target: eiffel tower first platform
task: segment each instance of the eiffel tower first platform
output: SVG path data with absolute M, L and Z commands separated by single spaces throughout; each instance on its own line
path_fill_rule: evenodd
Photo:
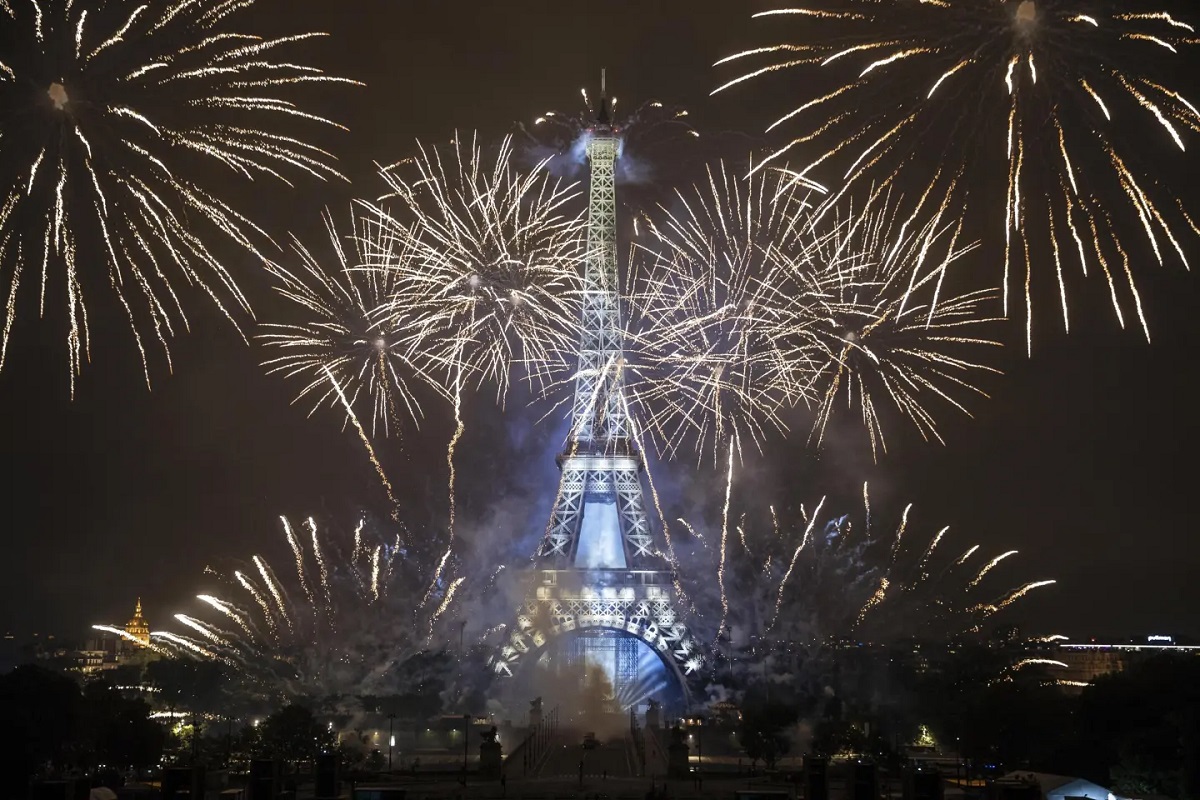
M 535 560 L 535 574 L 517 616 L 492 663 L 498 675 L 535 681 L 536 669 L 583 663 L 604 670 L 623 709 L 654 699 L 672 707 L 689 705 L 689 683 L 699 678 L 704 661 L 701 648 L 679 616 L 669 563 L 660 536 L 649 524 L 642 489 L 643 460 L 634 443 L 623 387 L 623 343 L 617 255 L 615 165 L 621 149 L 619 128 L 609 122 L 602 78 L 601 112 L 588 134 L 586 150 L 590 166 L 589 217 L 583 288 L 581 336 L 570 432 L 565 452 L 559 456 L 560 486 L 547 530 Z

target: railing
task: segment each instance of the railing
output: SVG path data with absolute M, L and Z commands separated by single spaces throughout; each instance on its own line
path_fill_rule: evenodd
M 659 729 L 649 728 L 644 732 L 643 740 L 645 749 L 645 773 L 652 777 L 656 776 L 666 778 L 668 767 L 668 760 L 667 755 L 663 748 Z
M 636 758 L 636 766 L 638 774 L 642 776 L 646 775 L 646 748 L 644 731 L 638 725 L 635 708 L 630 708 L 630 735 L 633 745 Z
M 600 587 L 633 586 L 669 586 L 672 582 L 672 572 L 662 570 L 623 570 L 587 569 L 588 585 Z M 543 585 L 570 588 L 569 583 L 580 583 L 579 570 L 542 569 Z M 561 574 L 564 580 L 558 579 Z
M 515 777 L 525 777 L 535 773 L 548 751 L 551 742 L 558 730 L 558 708 L 556 707 L 545 714 L 537 726 L 530 728 L 524 739 L 505 757 L 505 771 Z

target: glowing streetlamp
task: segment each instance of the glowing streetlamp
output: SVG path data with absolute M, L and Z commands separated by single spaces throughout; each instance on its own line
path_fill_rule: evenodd
M 395 713 L 391 711 L 388 715 L 389 721 L 389 741 L 388 764 L 388 768 L 389 774 L 392 770 L 392 763 L 393 749 L 395 745 L 394 726 Z

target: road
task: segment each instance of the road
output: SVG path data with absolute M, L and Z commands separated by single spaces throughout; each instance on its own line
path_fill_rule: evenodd
M 582 748 L 583 733 L 565 732 L 552 745 L 545 759 L 537 773 L 537 777 L 579 777 L 581 762 L 584 775 L 590 777 L 605 776 L 615 778 L 636 776 L 633 755 L 624 738 L 619 736 L 603 741 L 596 747 L 589 749 Z

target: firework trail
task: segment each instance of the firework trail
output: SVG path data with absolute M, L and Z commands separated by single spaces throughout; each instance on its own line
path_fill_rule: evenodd
M 447 153 L 418 143 L 419 156 L 380 169 L 390 192 L 377 203 L 363 206 L 377 232 L 370 236 L 365 268 L 387 274 L 393 288 L 391 300 L 376 310 L 380 316 L 399 315 L 413 337 L 414 346 L 427 356 L 446 387 L 461 380 L 495 384 L 499 401 L 507 394 L 514 368 L 520 368 L 532 382 L 545 374 L 545 368 L 573 349 L 577 331 L 579 279 L 577 267 L 583 256 L 584 220 L 578 205 L 579 186 L 556 181 L 540 165 L 523 174 L 512 165 L 512 140 L 508 136 L 493 155 L 487 155 L 474 137 L 468 145 L 457 139 Z
M 554 180 L 541 165 L 523 174 L 512 165 L 512 137 L 505 138 L 494 155 L 486 155 L 474 136 L 468 145 L 456 139 L 448 153 L 418 143 L 419 156 L 380 170 L 390 192 L 377 203 L 363 205 L 374 229 L 365 268 L 385 274 L 393 289 L 391 299 L 373 312 L 380 319 L 391 319 L 410 333 L 410 347 L 427 361 L 426 371 L 441 380 L 454 405 L 455 430 L 446 451 L 449 471 L 450 545 L 455 537 L 456 489 L 455 451 L 465 429 L 461 411 L 462 395 L 469 381 L 478 389 L 486 382 L 495 383 L 497 402 L 504 402 L 515 370 L 539 386 L 575 345 L 579 314 L 579 278 L 577 264 L 582 260 L 584 223 L 577 205 L 578 187 Z
M 1058 660 L 1045 658 L 1026 658 L 1018 661 L 1012 665 L 1011 669 L 1015 671 L 1028 666 L 1052 666 L 1062 668 L 1067 668 L 1070 666 L 1064 662 Z
M 108 625 L 97 624 L 92 626 L 93 629 L 113 635 L 131 642 L 139 646 L 146 646 L 154 652 L 165 653 L 163 649 L 151 643 L 147 644 L 137 637 L 129 633 L 122 628 Z
M 627 303 L 629 310 L 627 394 L 662 457 L 671 458 L 682 448 L 711 452 L 714 461 L 734 442 L 752 443 L 760 451 L 768 433 L 787 433 L 780 411 L 806 397 L 807 389 L 805 349 L 780 331 L 778 305 L 812 302 L 807 296 L 782 298 L 777 291 L 789 269 L 811 246 L 808 225 L 812 187 L 778 170 L 756 174 L 746 181 L 723 162 L 707 168 L 707 182 L 676 194 L 677 211 L 663 207 L 649 225 L 652 242 L 635 248 Z M 814 338 L 797 331 L 809 347 Z
M 175 615 L 193 636 L 169 632 L 153 633 L 157 648 L 175 656 L 205 658 L 236 666 L 236 677 L 252 695 L 340 702 L 346 698 L 401 693 L 410 682 L 423 679 L 411 676 L 413 659 L 428 658 L 447 647 L 446 630 L 456 629 L 455 616 L 461 614 L 469 586 L 465 576 L 448 577 L 426 610 L 420 603 L 429 575 L 392 536 L 364 534 L 360 523 L 356 548 L 336 538 L 318 539 L 316 524 L 309 521 L 313 545 L 289 533 L 291 526 L 284 519 L 284 537 L 296 567 L 291 579 L 279 579 L 264 556 L 251 558 L 262 577 L 260 582 L 240 572 L 222 580 L 232 595 L 200 594 L 202 608 L 219 613 L 213 623 L 197 615 Z M 303 590 L 308 575 L 322 575 L 323 592 Z M 226 619 L 235 623 L 230 630 L 221 625 Z M 264 601 L 267 596 L 279 599 L 275 604 Z
M 206 603 L 232 620 L 239 626 L 246 635 L 253 636 L 254 632 L 250 627 L 245 617 L 238 613 L 235 607 L 230 604 L 210 595 L 202 595 L 197 596 L 198 599 Z
M 777 304 L 779 335 L 797 343 L 782 346 L 786 356 L 805 364 L 809 388 L 819 396 L 810 442 L 820 446 L 831 418 L 838 407 L 856 408 L 876 458 L 886 450 L 881 402 L 886 401 L 911 422 L 925 439 L 941 440 L 932 406 L 935 402 L 971 415 L 959 394 L 987 395 L 974 383 L 980 374 L 999 373 L 982 358 L 984 351 L 995 351 L 999 344 L 986 331 L 1001 320 L 987 312 L 995 293 L 989 290 L 951 292 L 946 276 L 975 245 L 960 245 L 961 222 L 944 222 L 945 202 L 922 222 L 923 199 L 907 217 L 887 191 L 876 191 L 864 205 L 842 216 L 831 211 L 832 223 L 793 264 L 778 288 L 782 296 L 800 296 L 811 302 Z
M 393 519 L 397 518 L 399 506 L 399 502 L 396 497 L 391 483 L 387 476 L 363 427 L 355 414 L 349 401 L 333 373 L 328 367 L 322 367 L 338 398 L 345 409 L 347 417 L 357 432 L 361 441 L 386 493 L 391 506 Z
M 221 645 L 228 646 L 230 642 L 214 631 L 212 627 L 200 621 L 183 614 L 177 614 L 173 617 L 180 623 L 192 629 L 209 641 L 217 645 Z
M 826 499 L 823 497 L 816 506 L 812 515 L 809 519 L 802 535 L 794 550 L 787 569 L 779 581 L 774 610 L 767 626 L 767 630 L 774 628 L 783 604 L 784 595 L 789 581 L 801 554 L 810 540 L 816 523 Z M 778 541 L 781 530 L 773 507 L 771 509 L 772 525 Z M 763 567 L 764 572 L 769 571 L 773 563 L 779 561 L 779 557 L 769 553 Z
M 727 628 L 760 641 L 779 641 L 815 648 L 836 640 L 883 641 L 926 633 L 940 636 L 978 630 L 985 620 L 1034 590 L 1055 582 L 1038 580 L 1001 593 L 997 599 L 982 599 L 983 592 L 996 596 L 988 584 L 973 580 L 976 571 L 961 570 L 961 562 L 949 560 L 931 571 L 930 564 L 938 561 L 935 546 L 949 535 L 943 527 L 927 541 L 911 538 L 907 508 L 890 533 L 878 535 L 862 523 L 866 514 L 821 518 L 824 497 L 811 513 L 789 524 L 784 516 L 776 527 L 769 514 L 748 513 L 746 523 L 748 552 L 731 551 L 727 565 L 728 613 L 716 607 L 716 597 L 698 622 L 728 616 Z M 721 556 L 702 540 L 685 569 L 693 581 L 711 583 Z M 713 593 L 693 589 L 693 597 L 712 597 Z
M 447 447 L 446 461 L 448 468 L 448 509 L 449 513 L 448 528 L 448 538 L 446 554 L 440 562 L 434 577 L 434 585 L 440 580 L 442 567 L 450 553 L 454 538 L 456 527 L 457 505 L 456 495 L 457 481 L 457 474 L 454 457 L 459 443 L 465 431 L 465 424 L 462 417 L 461 408 L 461 396 L 462 392 L 461 377 L 461 370 L 456 370 L 454 386 L 453 404 L 455 428 Z
M 626 336 L 625 386 L 632 414 L 640 421 L 661 456 L 671 459 L 683 449 L 694 449 L 698 460 L 710 452 L 713 463 L 727 457 L 725 496 L 728 502 L 743 440 L 761 450 L 767 434 L 787 432 L 779 412 L 807 391 L 797 377 L 800 360 L 785 358 L 770 302 L 781 264 L 806 246 L 803 228 L 813 187 L 777 170 L 756 175 L 746 182 L 722 161 L 707 168 L 705 182 L 689 191 L 677 191 L 673 209 L 663 206 L 648 225 L 651 242 L 634 248 L 627 300 L 629 320 Z M 728 542 L 728 503 L 722 513 L 721 564 L 718 573 L 723 609 L 728 609 L 724 579 L 725 550 Z
M 128 323 L 149 383 L 148 340 L 157 340 L 170 367 L 169 338 L 189 325 L 182 300 L 185 287 L 199 287 L 229 319 L 250 307 L 221 255 L 231 244 L 262 258 L 259 247 L 270 241 L 262 230 L 221 196 L 225 173 L 240 179 L 275 178 L 289 185 L 294 175 L 340 179 L 330 154 L 296 136 L 298 128 L 336 124 L 303 110 L 290 98 L 303 84 L 350 82 L 280 57 L 281 53 L 324 34 L 308 33 L 267 38 L 238 32 L 235 22 L 254 2 L 199 3 L 152 0 L 141 5 L 35 0 L 0 4 L 0 39 L 6 44 L 0 66 L 0 266 L 8 280 L 6 319 L 0 345 L 2 367 L 24 282 L 36 286 L 39 314 L 44 314 L 50 290 L 65 294 L 70 385 L 90 355 L 89 310 L 93 294 L 113 292 Z
M 1184 151 L 1189 136 L 1200 131 L 1200 111 L 1174 84 L 1186 73 L 1198 40 L 1192 23 L 1165 11 L 1133 9 L 1110 0 L 950 0 L 914 3 L 903 0 L 818 0 L 803 7 L 771 9 L 754 15 L 784 26 L 794 19 L 803 40 L 754 48 L 718 61 L 745 66 L 716 92 L 783 69 L 809 72 L 805 86 L 818 86 L 769 127 L 793 130 L 793 139 L 773 155 L 813 153 L 801 174 L 827 174 L 849 188 L 864 182 L 925 182 L 937 191 L 955 192 L 959 205 L 968 200 L 960 176 L 975 186 L 996 186 L 988 213 L 1005 220 L 1004 309 L 1021 304 L 1031 351 L 1035 281 L 1058 294 L 1064 329 L 1069 330 L 1068 283 L 1091 273 L 1103 275 L 1119 323 L 1124 327 L 1132 310 L 1148 339 L 1149 334 L 1133 272 L 1135 238 L 1158 264 L 1173 258 L 1188 265 L 1183 238 L 1200 230 L 1161 172 L 1174 150 Z
M 670 207 L 662 206 L 648 224 L 651 241 L 634 247 L 625 305 L 629 309 L 624 360 L 610 369 L 622 369 L 635 436 L 644 428 L 661 456 L 670 458 L 692 448 L 699 460 L 710 452 L 714 464 L 727 457 L 716 577 L 721 597 L 721 635 L 729 610 L 726 569 L 732 484 L 744 441 L 761 450 L 768 435 L 788 433 L 781 414 L 799 402 L 818 402 L 813 441 L 820 443 L 836 400 L 858 403 L 873 448 L 883 444 L 874 391 L 882 392 L 916 422 L 922 433 L 937 432 L 926 398 L 933 395 L 963 409 L 942 384 L 971 389 L 970 374 L 990 368 L 955 355 L 992 342 L 964 335 L 957 329 L 993 321 L 977 313 L 988 294 L 952 295 L 929 311 L 922 297 L 942 292 L 949 266 L 974 246 L 958 247 L 959 229 L 941 224 L 949 206 L 944 202 L 927 209 L 928 195 L 904 217 L 888 192 L 878 190 L 862 208 L 850 208 L 843 219 L 820 200 L 821 188 L 784 167 L 743 173 L 718 162 L 707 169 L 705 183 L 678 194 Z M 821 218 L 833 218 L 832 231 L 818 227 Z M 688 597 L 687 587 L 677 586 L 679 597 Z M 675 566 L 674 544 L 666 555 Z
M 390 435 L 400 414 L 418 424 L 425 414 L 412 389 L 414 381 L 431 387 L 440 395 L 447 396 L 445 385 L 426 371 L 408 328 L 408 314 L 394 310 L 382 315 L 377 310 L 392 303 L 398 291 L 396 271 L 364 269 L 366 238 L 379 229 L 353 217 L 350 234 L 340 232 L 328 211 L 323 215 L 332 259 L 325 260 L 295 237 L 292 245 L 300 265 L 293 271 L 273 263 L 268 268 L 276 280 L 276 291 L 294 307 L 300 322 L 264 324 L 259 338 L 276 355 L 263 362 L 268 372 L 305 380 L 295 402 L 311 397 L 313 413 L 323 405 L 341 406 L 335 385 L 346 390 L 350 407 L 356 407 L 362 398 L 369 406 L 373 435 Z
M 1018 551 L 1014 550 L 1010 550 L 997 556 L 988 562 L 979 572 L 969 585 L 972 588 L 982 581 L 985 576 L 1003 560 L 1013 555 L 1016 555 Z
M 155 631 L 150 633 L 151 640 L 158 639 L 183 651 L 191 653 L 203 658 L 226 663 L 231 663 L 228 659 L 192 639 L 178 635 L 168 631 Z
M 678 194 L 673 208 L 662 207 L 648 225 L 653 242 L 635 246 L 627 303 L 629 310 L 625 372 L 630 403 L 662 457 L 671 458 L 688 449 L 711 453 L 714 465 L 729 446 L 751 444 L 760 451 L 768 434 L 786 435 L 785 413 L 800 403 L 816 407 L 810 443 L 820 447 L 836 408 L 857 409 L 875 457 L 886 450 L 884 420 L 891 405 L 912 422 L 924 438 L 940 440 L 935 405 L 949 406 L 969 414 L 963 394 L 987 395 L 975 384 L 979 376 L 994 371 L 983 356 L 999 346 L 987 333 L 1001 320 L 988 312 L 996 293 L 987 290 L 959 291 L 958 268 L 977 245 L 961 243 L 962 223 L 949 220 L 950 200 L 927 193 L 912 204 L 884 186 L 860 203 L 819 198 L 820 189 L 785 166 L 753 172 L 746 179 L 722 163 L 709 168 L 706 183 Z
M 975 390 L 973 374 L 994 370 L 968 355 L 994 343 L 967 331 L 995 321 L 980 313 L 990 293 L 952 294 L 943 285 L 950 267 L 974 246 L 958 247 L 960 229 L 943 223 L 947 203 L 928 208 L 928 195 L 905 215 L 887 191 L 877 191 L 863 206 L 840 213 L 817 201 L 821 189 L 786 168 L 752 171 L 747 180 L 722 163 L 708 168 L 706 183 L 679 194 L 674 208 L 663 207 L 649 226 L 653 243 L 638 245 L 627 303 L 629 310 L 625 372 L 630 405 L 664 458 L 686 449 L 728 460 L 717 572 L 723 623 L 729 612 L 726 572 L 730 495 L 743 441 L 761 450 L 768 434 L 787 435 L 782 414 L 797 403 L 815 402 L 817 411 L 810 442 L 821 444 L 834 407 L 857 405 L 874 454 L 885 448 L 877 396 L 890 400 L 928 437 L 937 437 L 932 398 L 967 411 L 951 390 Z

